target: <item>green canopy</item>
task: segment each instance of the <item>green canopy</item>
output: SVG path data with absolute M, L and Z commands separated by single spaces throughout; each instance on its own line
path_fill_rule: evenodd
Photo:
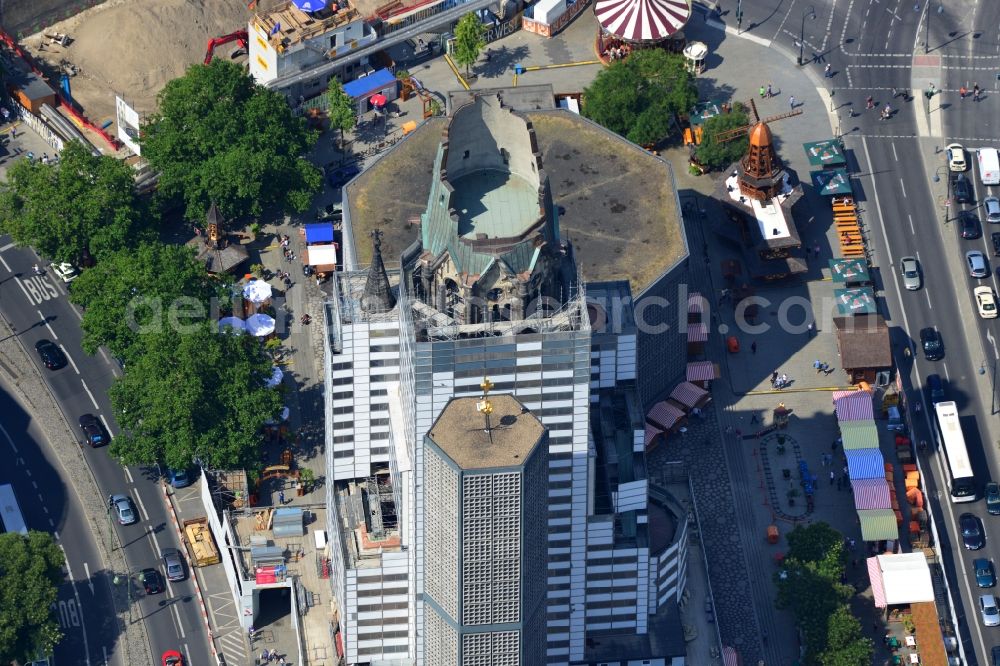
M 844 421 L 839 423 L 841 433 L 843 449 L 848 450 L 875 448 L 879 448 L 879 441 L 877 428 L 874 421 L 866 420 L 861 421 Z
M 810 167 L 828 167 L 845 165 L 846 161 L 843 154 L 840 142 L 834 138 L 821 141 L 804 143 L 803 147 L 807 155 Z
M 874 314 L 878 312 L 873 289 L 869 287 L 858 287 L 860 288 L 840 289 L 834 290 L 834 296 L 838 311 L 841 315 Z
M 836 168 L 817 171 L 811 171 L 810 176 L 813 186 L 821 196 L 829 196 L 847 194 L 851 194 L 853 190 L 848 172 L 845 168 Z
M 862 538 L 865 541 L 894 540 L 899 538 L 899 532 L 894 511 L 890 509 L 870 509 L 857 511 L 861 526 Z
M 840 283 L 851 283 L 855 284 L 864 283 L 868 283 L 871 279 L 868 270 L 866 261 L 862 259 L 853 258 L 849 259 L 833 259 L 829 260 L 829 265 L 833 282 Z
M 689 122 L 692 127 L 703 124 L 706 120 L 721 113 L 721 102 L 717 100 L 709 100 L 711 101 L 700 102 L 696 104 L 689 114 Z

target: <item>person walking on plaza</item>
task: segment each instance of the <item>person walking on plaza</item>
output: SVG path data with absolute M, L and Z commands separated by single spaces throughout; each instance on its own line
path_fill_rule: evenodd
M 796 106 L 796 101 L 794 96 L 790 96 L 789 99 L 790 109 L 794 110 Z
M 828 63 L 827 63 L 824 69 L 824 76 L 829 79 L 832 75 L 832 64 Z
M 960 99 L 964 100 L 967 94 L 967 89 L 964 85 L 962 86 L 961 86 L 959 91 L 960 93 Z
M 766 90 L 765 86 L 762 84 L 759 89 L 760 98 L 763 99 L 765 98 Z
M 874 106 L 874 101 L 872 96 L 868 96 L 866 99 L 866 109 L 869 110 L 873 109 L 875 105 Z
M 772 86 L 771 82 L 767 84 L 766 97 L 770 99 L 773 95 Z
M 830 485 L 833 485 L 835 481 L 836 477 L 835 472 L 831 470 L 829 474 Z
M 285 503 L 285 496 L 283 491 L 279 491 L 278 495 L 279 503 L 279 504 L 284 505 Z
M 980 88 L 976 82 L 973 87 L 973 99 L 975 103 L 980 101 L 981 92 Z
M 751 350 L 752 354 L 756 354 L 757 350 L 757 344 L 754 340 L 751 344 Z

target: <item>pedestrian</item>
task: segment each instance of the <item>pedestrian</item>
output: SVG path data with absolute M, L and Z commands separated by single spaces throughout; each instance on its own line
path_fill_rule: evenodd
M 790 96 L 789 99 L 790 109 L 794 110 L 796 106 L 796 101 L 794 97 L 795 96 Z
M 821 248 L 820 244 L 818 242 L 814 243 L 813 249 L 814 253 L 817 258 L 820 256 Z
M 751 345 L 751 350 L 752 354 L 756 354 L 757 349 L 757 345 L 756 341 L 753 341 Z
M 772 385 L 774 385 L 777 381 L 778 377 L 778 373 L 779 372 L 776 371 L 772 372 L 771 381 Z
M 773 96 L 772 85 L 771 83 L 768 83 L 767 86 L 766 94 L 767 98 L 771 98 Z
M 264 649 L 261 654 L 260 658 L 260 662 L 262 663 L 266 663 L 268 661 L 269 657 L 269 653 L 267 649 Z
M 866 109 L 870 110 L 874 108 L 874 101 L 872 96 L 868 96 L 866 99 Z
M 279 658 L 279 666 L 286 666 L 286 662 L 283 656 Z
M 759 423 L 759 420 L 757 416 L 756 411 L 752 411 L 751 418 L 751 423 Z
M 892 93 L 892 98 L 894 99 L 898 96 L 898 92 L 897 88 L 893 87 L 891 91 Z
M 856 542 L 853 538 L 849 538 L 849 546 L 852 551 L 856 548 Z
M 270 658 L 273 661 L 277 661 L 279 657 L 279 656 L 276 649 L 272 649 L 271 651 Z
M 826 78 L 830 78 L 832 75 L 832 64 L 828 63 L 827 63 L 824 69 L 824 74 Z
M 819 359 L 815 360 L 813 366 L 817 373 L 818 374 L 821 372 L 823 364 Z
M 962 86 L 961 86 L 959 91 L 960 93 L 960 99 L 964 100 L 967 94 L 967 89 L 964 85 Z
M 815 329 L 814 324 L 815 323 L 811 322 L 807 325 L 807 333 L 810 338 L 815 334 Z
M 282 505 L 286 504 L 285 503 L 285 496 L 283 491 L 279 491 L 278 495 L 279 503 Z
M 16 128 L 11 127 L 10 136 L 12 139 L 16 137 Z
M 759 89 L 760 98 L 762 99 L 765 98 L 766 90 L 765 86 L 762 84 Z
M 833 485 L 835 481 L 836 477 L 835 473 L 831 470 L 829 474 L 830 485 Z

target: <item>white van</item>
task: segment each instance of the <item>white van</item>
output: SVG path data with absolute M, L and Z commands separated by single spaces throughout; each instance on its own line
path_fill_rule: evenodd
M 1000 184 L 1000 160 L 997 149 L 993 148 L 982 148 L 978 150 L 977 159 L 979 167 L 980 178 L 983 185 L 995 185 Z

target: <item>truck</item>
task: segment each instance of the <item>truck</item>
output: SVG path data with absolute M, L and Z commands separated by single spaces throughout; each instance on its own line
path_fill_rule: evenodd
M 1000 184 L 1000 160 L 997 149 L 993 148 L 980 148 L 977 153 L 977 159 L 979 167 L 980 178 L 983 185 L 995 185 Z
M 185 544 L 192 566 L 201 567 L 216 564 L 220 562 L 219 552 L 214 542 L 206 517 L 183 520 L 183 530 L 185 538 Z

